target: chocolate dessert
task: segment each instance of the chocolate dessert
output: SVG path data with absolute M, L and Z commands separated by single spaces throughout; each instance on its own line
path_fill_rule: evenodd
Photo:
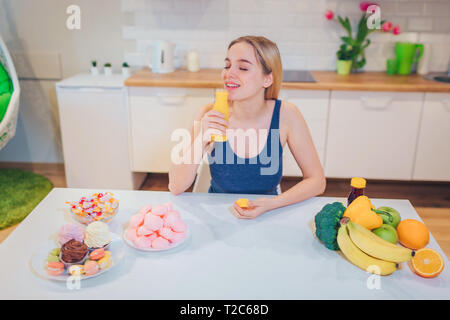
M 73 239 L 64 244 L 61 248 L 61 258 L 64 262 L 69 263 L 74 263 L 82 261 L 85 257 L 88 251 L 88 247 L 82 242 L 77 241 Z

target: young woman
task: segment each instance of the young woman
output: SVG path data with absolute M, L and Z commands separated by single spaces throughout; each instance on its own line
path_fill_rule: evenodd
M 305 120 L 295 105 L 286 101 L 277 100 L 282 80 L 282 70 L 281 59 L 277 45 L 265 37 L 245 36 L 232 41 L 229 46 L 222 75 L 224 87 L 228 92 L 228 98 L 230 114 L 227 122 L 223 114 L 212 109 L 213 103 L 206 105 L 198 110 L 195 120 L 202 125 L 193 127 L 191 144 L 184 150 L 184 154 L 194 154 L 190 163 L 172 164 L 169 173 L 169 190 L 176 195 L 181 193 L 190 187 L 195 179 L 198 166 L 205 152 L 208 153 L 211 175 L 211 185 L 209 192 L 274 195 L 270 197 L 262 197 L 250 202 L 248 208 L 241 208 L 235 204 L 235 214 L 238 218 L 251 219 L 273 209 L 300 202 L 323 193 L 326 185 L 324 173 Z M 279 186 L 282 176 L 282 152 L 286 142 L 303 174 L 303 180 L 283 193 L 279 193 Z M 224 142 L 211 142 L 211 136 L 216 134 L 242 138 L 246 141 L 245 148 L 240 148 L 233 137 Z M 202 140 L 202 153 L 196 155 L 193 151 L 196 137 Z M 239 134 L 229 134 L 235 132 Z

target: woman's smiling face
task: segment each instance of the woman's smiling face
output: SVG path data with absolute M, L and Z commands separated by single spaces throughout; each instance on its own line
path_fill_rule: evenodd
M 224 81 L 224 85 L 229 94 L 229 100 L 242 100 L 253 97 L 258 94 L 264 95 L 265 88 L 271 85 L 272 81 L 271 75 L 264 75 L 262 67 L 256 56 L 255 49 L 249 44 L 245 42 L 240 42 L 235 44 L 228 50 L 228 54 L 225 60 L 225 66 L 222 75 L 222 80 Z

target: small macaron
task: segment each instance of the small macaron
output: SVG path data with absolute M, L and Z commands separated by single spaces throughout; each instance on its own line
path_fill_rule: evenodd
M 184 239 L 186 235 L 185 232 L 173 232 L 173 238 L 172 243 L 176 243 L 179 242 Z
M 157 249 L 164 249 L 168 248 L 170 244 L 168 240 L 162 237 L 158 237 L 152 241 L 152 248 Z
M 105 251 L 105 255 L 102 259 L 98 260 L 98 264 L 100 268 L 101 269 L 103 270 L 108 268 L 111 267 L 112 263 L 111 251 Z
M 157 236 L 158 238 L 158 234 L 159 233 L 155 232 L 149 235 L 143 236 L 145 237 L 151 241 L 153 241 Z
M 149 228 L 148 229 L 146 225 L 144 225 L 140 227 L 137 230 L 137 235 L 140 236 L 144 236 L 152 234 L 155 230 L 153 230 Z
M 104 257 L 105 255 L 105 251 L 102 247 L 91 252 L 89 256 L 91 260 L 98 260 Z
M 60 262 L 59 256 L 54 256 L 56 255 L 49 254 L 47 260 L 47 262 Z
M 159 231 L 160 236 L 170 241 L 171 243 L 174 239 L 174 233 L 170 228 L 166 227 L 167 228 L 161 228 Z
M 73 265 L 68 268 L 68 273 L 73 276 L 81 276 L 83 273 L 84 272 L 83 265 Z
M 99 267 L 98 263 L 95 261 L 90 261 L 86 263 L 85 263 L 83 268 L 84 270 L 85 275 L 90 276 L 95 274 L 100 270 Z
M 48 275 L 56 276 L 61 275 L 64 271 L 64 264 L 61 262 L 48 262 L 46 267 Z
M 152 214 L 150 215 L 146 215 L 144 220 L 144 224 L 145 228 L 149 230 L 156 231 L 160 229 L 163 225 L 164 222 L 162 218 L 158 216 Z
M 163 220 L 164 220 L 164 222 L 165 226 L 172 227 L 176 222 L 176 221 L 180 220 L 179 216 L 172 211 L 166 214 Z
M 138 214 L 146 214 L 150 212 L 151 212 L 152 208 L 153 207 L 149 204 L 147 205 L 145 205 L 139 209 Z
M 132 216 L 129 221 L 129 228 L 137 228 L 143 224 L 144 220 L 145 214 L 141 214 L 139 213 Z
M 168 207 L 165 205 L 159 205 L 155 207 L 154 207 L 152 211 L 153 214 L 158 216 L 162 216 L 166 214 L 168 211 Z
M 187 227 L 186 223 L 183 220 L 179 219 L 172 225 L 172 230 L 176 232 L 185 232 L 185 231 Z
M 150 237 L 140 236 L 142 237 L 137 237 L 137 239 L 133 242 L 136 247 L 142 249 L 147 249 L 151 248 L 152 239 Z M 155 235 L 156 237 L 156 234 Z
M 235 202 L 239 207 L 244 208 L 248 208 L 248 205 L 249 199 L 245 198 L 241 198 L 235 201 L 237 202 Z
M 51 250 L 49 254 L 51 255 L 58 256 L 60 255 L 61 249 L 62 248 L 55 248 Z
M 137 229 L 133 228 L 128 228 L 130 229 L 127 229 L 126 233 L 126 237 L 129 241 L 134 242 L 137 238 Z

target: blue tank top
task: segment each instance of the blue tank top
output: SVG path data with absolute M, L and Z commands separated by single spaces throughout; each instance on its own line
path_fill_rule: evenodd
M 232 149 L 228 141 L 222 142 L 214 142 L 213 148 L 208 157 L 211 175 L 211 184 L 208 193 L 231 193 L 254 194 L 267 194 L 274 195 L 278 194 L 277 188 L 282 178 L 282 152 L 283 150 L 280 139 L 279 123 L 281 100 L 276 99 L 270 126 L 265 146 L 261 153 L 254 157 L 250 158 L 242 158 L 237 156 Z

